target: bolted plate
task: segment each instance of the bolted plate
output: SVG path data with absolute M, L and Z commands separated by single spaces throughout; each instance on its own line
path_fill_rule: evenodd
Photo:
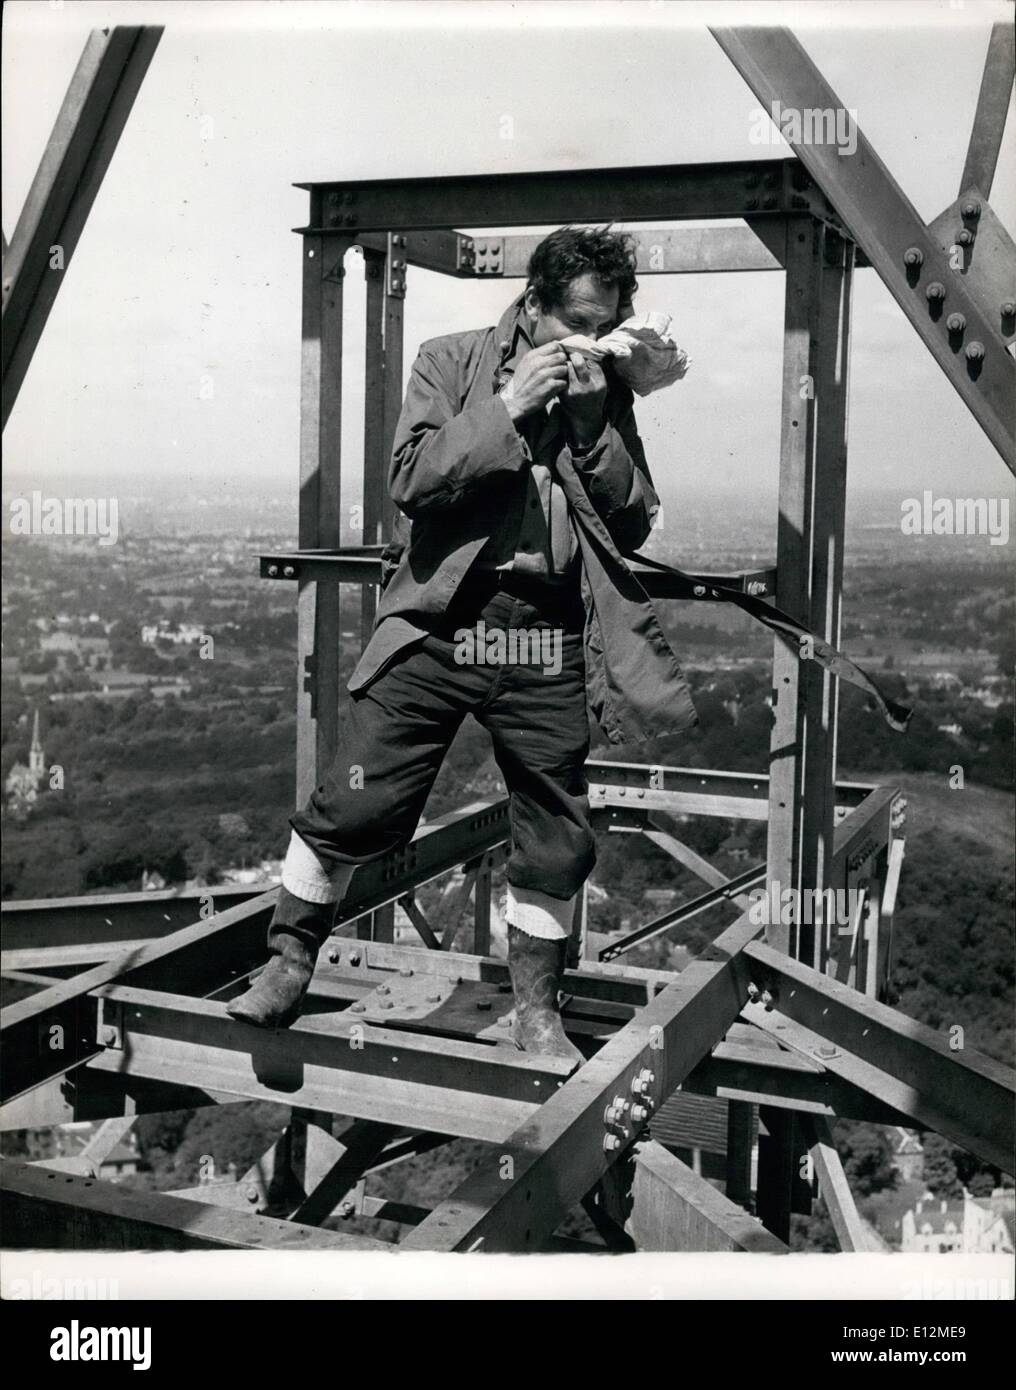
M 510 989 L 503 990 L 496 983 L 448 978 L 422 974 L 405 977 L 393 972 L 390 979 L 352 1006 L 348 1012 L 370 1024 L 386 1027 L 402 1027 L 471 1040 L 482 1036 L 485 1040 L 498 1041 L 501 1033 L 507 1038 L 508 1028 L 497 1021 L 512 1010 L 513 1000 Z

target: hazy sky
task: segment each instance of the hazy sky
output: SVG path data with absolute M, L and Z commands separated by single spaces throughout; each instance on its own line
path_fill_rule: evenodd
M 794 29 L 926 221 L 956 197 L 991 23 L 1011 16 L 1009 5 L 982 0 L 710 6 L 650 0 L 496 3 L 66 3 L 5 6 L 3 224 L 9 238 L 89 27 L 110 23 L 163 23 L 167 26 L 40 343 L 5 437 L 8 480 L 44 486 L 53 478 L 109 479 L 108 488 L 143 492 L 146 479 L 177 477 L 181 490 L 228 495 L 246 484 L 295 492 L 297 482 L 300 241 L 290 230 L 306 221 L 307 198 L 294 181 L 688 162 L 783 156 L 787 147 L 749 144 L 755 99 L 704 27 L 707 21 L 774 18 Z M 674 506 L 699 488 L 757 487 L 776 500 L 783 275 L 646 277 L 638 305 L 668 310 L 694 363 L 686 381 L 642 404 L 639 416 L 660 493 Z M 856 275 L 850 421 L 850 491 L 882 486 L 968 495 L 1010 493 L 1010 475 L 871 269 Z M 460 283 L 412 270 L 407 301 L 407 362 L 427 335 L 494 322 L 519 282 Z M 347 476 L 358 481 L 362 387 L 363 276 L 353 255 L 347 260 Z M 1011 231 L 1016 223 L 1015 122 L 1010 119 L 991 203 Z M 215 397 L 200 399 L 202 377 L 211 378 Z

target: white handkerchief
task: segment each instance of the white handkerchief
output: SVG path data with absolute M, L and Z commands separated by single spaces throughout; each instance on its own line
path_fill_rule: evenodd
M 674 383 L 685 375 L 692 360 L 677 344 L 670 333 L 671 315 L 648 311 L 631 317 L 598 341 L 578 334 L 562 340 L 562 346 L 572 351 L 579 351 L 597 361 L 611 355 L 615 360 L 617 375 L 639 395 L 644 396 Z

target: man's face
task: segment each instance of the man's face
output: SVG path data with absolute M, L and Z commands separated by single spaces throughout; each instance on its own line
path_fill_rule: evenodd
M 579 333 L 595 340 L 612 330 L 619 321 L 619 290 L 617 286 L 607 288 L 590 271 L 570 282 L 563 303 L 547 309 L 541 307 L 532 288 L 526 289 L 525 304 L 533 343 L 536 348 Z

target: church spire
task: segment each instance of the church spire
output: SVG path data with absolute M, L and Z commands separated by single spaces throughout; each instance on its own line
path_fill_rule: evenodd
M 29 755 L 29 769 L 31 773 L 41 777 L 45 775 L 45 757 L 40 738 L 39 727 L 39 713 L 37 707 L 34 712 L 32 738 Z

